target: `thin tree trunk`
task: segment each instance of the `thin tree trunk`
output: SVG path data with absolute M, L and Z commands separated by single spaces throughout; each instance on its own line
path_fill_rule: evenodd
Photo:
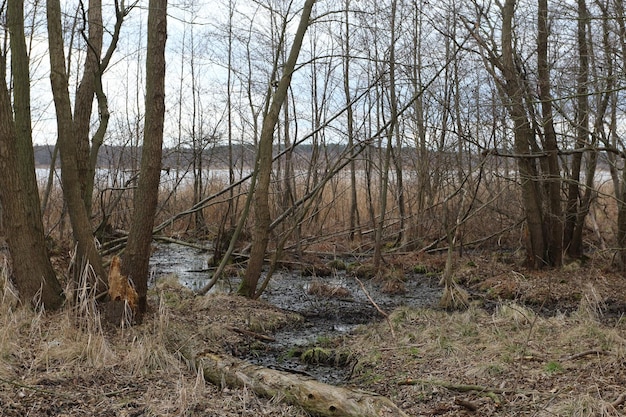
M 393 141 L 397 127 L 397 106 L 395 70 L 395 50 L 396 20 L 397 4 L 396 0 L 392 0 L 391 7 L 391 43 L 389 53 L 389 79 L 390 121 L 386 136 L 387 138 L 385 153 L 381 175 L 380 202 L 380 211 L 376 230 L 373 263 L 375 270 L 379 269 L 382 259 L 382 244 L 384 225 L 386 219 L 387 201 L 387 196 L 389 180 L 389 172 L 393 150 Z
M 544 149 L 547 153 L 547 171 L 546 175 L 547 181 L 546 187 L 548 198 L 548 215 L 544 217 L 547 250 L 545 256 L 545 262 L 551 266 L 561 266 L 563 250 L 563 233 L 561 199 L 561 181 L 558 157 L 558 150 L 556 134 L 553 123 L 552 100 L 550 89 L 550 75 L 548 59 L 548 7 L 547 0 L 538 0 L 538 33 L 537 40 L 539 97 L 541 101 L 543 120 Z
M 89 279 L 93 279 L 97 294 L 102 294 L 106 287 L 106 277 L 100 256 L 95 246 L 89 214 L 86 210 L 81 187 L 80 170 L 76 156 L 77 139 L 68 88 L 68 78 L 65 63 L 64 41 L 61 23 L 61 10 L 59 0 L 47 0 L 47 13 L 49 52 L 51 72 L 50 76 L 57 120 L 58 136 L 58 144 L 61 157 L 61 180 L 77 251 L 76 264 L 74 270 L 74 276 L 77 280 L 84 267 L 89 263 L 95 274 L 95 278 L 88 274 Z
M 150 0 L 147 30 L 148 34 L 146 64 L 146 106 L 144 135 L 139 182 L 135 192 L 133 204 L 134 208 L 133 219 L 129 233 L 127 246 L 123 255 L 122 274 L 133 280 L 138 296 L 137 318 L 139 322 L 146 310 L 147 300 L 147 286 L 149 274 L 149 260 L 151 251 L 152 233 L 158 200 L 161 166 L 165 108 L 165 49 L 167 34 L 167 0 Z
M 626 195 L 626 169 L 622 169 L 622 174 L 620 180 L 613 182 L 617 184 L 615 189 L 618 199 L 617 203 L 618 207 L 617 226 L 617 240 L 619 255 L 619 263 L 622 270 L 626 270 L 626 202 L 624 199 Z M 622 59 L 622 64 L 626 64 L 626 14 L 624 11 L 624 5 L 623 0 L 614 0 L 616 10 L 618 27 L 619 27 L 620 51 Z M 615 141 L 619 140 L 618 129 L 619 119 L 617 106 L 620 104 L 617 99 L 613 106 L 613 111 L 611 127 Z M 626 162 L 626 158 L 622 157 L 622 163 Z
M 348 148 L 352 149 L 354 145 L 355 130 L 354 125 L 354 111 L 351 102 L 352 101 L 350 88 L 351 62 L 350 55 L 351 51 L 350 20 L 350 0 L 345 0 L 345 6 L 344 14 L 345 18 L 344 25 L 344 34 L 345 40 L 343 46 L 343 84 L 345 99 L 347 106 L 346 116 L 347 122 L 347 128 Z M 356 161 L 352 159 L 349 166 L 350 172 L 350 197 L 349 220 L 349 236 L 350 240 L 360 241 L 361 235 L 360 215 L 358 207 L 358 201 L 356 171 Z
M 87 15 L 82 17 L 87 19 L 83 24 L 88 26 L 87 46 L 82 79 L 77 89 L 74 110 L 74 127 L 76 138 L 76 147 L 77 163 L 80 185 L 87 213 L 91 216 L 91 209 L 93 189 L 93 180 L 89 180 L 91 172 L 90 163 L 90 129 L 93 101 L 96 88 L 96 78 L 100 76 L 100 59 L 102 50 L 103 36 L 102 9 L 101 0 L 89 0 Z
M 283 74 L 278 84 L 268 112 L 264 119 L 258 146 L 258 178 L 253 201 L 255 222 L 252 234 L 252 246 L 248 265 L 238 293 L 250 298 L 254 298 L 261 273 L 269 238 L 269 228 L 271 221 L 269 202 L 269 194 L 272 165 L 272 155 L 274 131 L 280 115 L 280 110 L 285 100 L 305 34 L 309 24 L 310 17 L 315 0 L 306 0 L 302 13 L 300 21 L 289 56 L 285 65 Z

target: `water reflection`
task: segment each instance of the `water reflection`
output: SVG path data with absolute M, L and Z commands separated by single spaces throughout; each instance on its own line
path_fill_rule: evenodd
M 158 244 L 151 256 L 150 262 L 151 276 L 151 284 L 154 284 L 160 277 L 171 275 L 176 275 L 180 283 L 186 287 L 194 291 L 204 286 L 210 277 L 207 267 L 208 249 L 204 250 L 177 244 Z

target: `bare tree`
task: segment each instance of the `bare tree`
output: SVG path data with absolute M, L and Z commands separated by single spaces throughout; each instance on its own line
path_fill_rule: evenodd
M 276 125 L 280 116 L 280 111 L 286 97 L 306 31 L 309 25 L 309 20 L 315 0 L 306 0 L 302 12 L 299 23 L 289 55 L 284 67 L 282 75 L 274 93 L 269 109 L 263 121 L 257 152 L 257 182 L 254 191 L 254 225 L 252 235 L 252 244 L 249 262 L 241 285 L 238 291 L 239 294 L 252 298 L 256 295 L 258 281 L 261 275 L 269 237 L 269 228 L 271 221 L 269 202 L 269 194 L 272 165 L 272 154 L 274 133 Z
M 13 81 L 13 104 L 6 83 L 6 55 L 2 56 L 0 92 L 0 173 L 0 196 L 1 214 L 13 265 L 13 280 L 23 303 L 52 310 L 60 307 L 64 299 L 61 288 L 47 253 L 35 173 L 31 126 L 29 61 L 24 35 L 24 0 L 9 0 L 7 4 L 7 24 L 10 36 L 11 66 L 11 73 Z
M 382 260 L 383 233 L 386 217 L 389 181 L 389 172 L 392 160 L 394 141 L 398 127 L 398 106 L 396 88 L 396 33 L 397 0 L 391 0 L 390 23 L 390 41 L 388 59 L 388 64 L 389 82 L 388 87 L 389 95 L 387 99 L 389 103 L 390 110 L 388 127 L 385 133 L 386 141 L 384 149 L 384 157 L 381 164 L 380 199 L 380 212 L 378 216 L 376 227 L 373 261 L 374 268 L 378 270 Z
M 545 227 L 543 231 L 546 249 L 545 254 L 534 253 L 535 260 L 541 256 L 540 260 L 551 266 L 561 266 L 563 251 L 563 235 L 561 197 L 561 180 L 558 153 L 557 137 L 553 121 L 550 69 L 548 59 L 548 40 L 549 36 L 548 7 L 548 0 L 538 0 L 537 47 L 537 54 L 538 78 L 537 82 L 541 104 L 542 119 L 541 123 L 543 148 L 547 155 L 542 161 L 546 178 L 545 185 L 547 200 L 547 207 L 543 222 Z
M 560 265 L 562 253 L 562 221 L 560 203 L 560 176 L 555 134 L 552 123 L 551 109 L 550 82 L 546 59 L 547 49 L 547 6 L 539 0 L 538 16 L 537 51 L 538 78 L 537 82 L 542 108 L 542 123 L 538 124 L 534 100 L 527 76 L 528 70 L 517 48 L 516 33 L 514 25 L 514 17 L 517 4 L 516 0 L 506 0 L 500 8 L 502 18 L 500 50 L 498 50 L 493 39 L 486 40 L 476 32 L 477 23 L 470 24 L 466 20 L 466 26 L 473 34 L 479 45 L 486 54 L 484 61 L 486 67 L 496 82 L 503 102 L 512 121 L 514 138 L 514 146 L 521 186 L 521 190 L 526 219 L 526 238 L 527 262 L 535 268 Z M 484 12 L 479 8 L 479 18 L 486 18 Z M 538 132 L 541 136 L 541 145 L 537 140 Z
M 50 76 L 57 120 L 58 145 L 61 158 L 61 178 L 63 189 L 77 250 L 77 267 L 74 272 L 79 275 L 88 263 L 95 273 L 95 284 L 100 294 L 106 286 L 104 269 L 93 238 L 93 229 L 91 225 L 91 204 L 93 188 L 93 181 L 98 150 L 104 139 L 109 117 L 107 100 L 102 88 L 101 76 L 108 65 L 117 44 L 123 19 L 130 10 L 116 2 L 116 22 L 111 42 L 104 57 L 101 58 L 103 33 L 101 4 L 100 0 L 91 0 L 86 22 L 89 26 L 89 34 L 84 36 L 87 44 L 83 76 L 77 92 L 73 114 L 69 91 L 69 74 L 66 67 L 65 52 L 60 1 L 50 0 L 47 4 L 48 39 L 51 72 Z M 99 127 L 90 146 L 89 130 L 94 94 L 97 98 L 100 118 Z
M 344 21 L 344 38 L 342 46 L 343 62 L 343 85 L 345 100 L 348 106 L 346 114 L 347 134 L 347 144 L 348 148 L 352 148 L 355 143 L 355 134 L 356 136 L 354 109 L 351 103 L 352 99 L 350 83 L 351 75 L 351 52 L 352 28 L 350 18 L 350 0 L 345 0 Z M 349 235 L 350 239 L 359 241 L 361 238 L 361 223 L 358 202 L 356 166 L 356 161 L 352 160 L 349 165 L 350 173 L 350 188 Z
M 144 134 L 139 182 L 135 192 L 133 204 L 134 208 L 132 225 L 129 233 L 127 246 L 122 259 L 122 273 L 134 282 L 138 296 L 137 320 L 141 320 L 147 306 L 147 288 L 149 273 L 149 262 L 155 214 L 157 207 L 161 168 L 165 109 L 165 49 L 167 34 L 167 0 L 150 0 L 147 29 L 146 72 L 146 109 Z

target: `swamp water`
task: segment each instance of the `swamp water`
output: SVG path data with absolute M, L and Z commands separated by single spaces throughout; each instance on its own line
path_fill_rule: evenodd
M 272 368 L 308 375 L 327 383 L 340 383 L 349 377 L 354 364 L 349 357 L 333 354 L 325 358 L 314 357 L 307 363 L 300 359 L 301 354 L 325 355 L 333 350 L 328 347 L 334 338 L 349 334 L 359 325 L 382 320 L 382 316 L 368 299 L 358 282 L 344 271 L 338 271 L 330 277 L 320 277 L 302 276 L 299 271 L 282 271 L 278 270 L 273 276 L 261 298 L 281 309 L 297 313 L 305 319 L 296 326 L 282 330 L 274 334 L 275 341 L 263 344 L 263 348 L 252 349 L 242 358 L 251 362 Z M 152 284 L 161 276 L 175 274 L 183 285 L 195 291 L 203 287 L 210 277 L 205 267 L 210 251 L 174 244 L 159 244 L 151 256 Z M 394 295 L 384 293 L 379 290 L 383 284 L 369 280 L 362 280 L 365 289 L 380 308 L 387 313 L 400 306 L 429 307 L 437 304 L 442 292 L 435 279 L 419 274 L 407 274 L 405 283 L 406 293 Z M 350 292 L 349 298 L 325 297 L 308 294 L 312 283 L 344 288 Z M 240 282 L 235 277 L 219 280 L 212 291 L 235 292 Z

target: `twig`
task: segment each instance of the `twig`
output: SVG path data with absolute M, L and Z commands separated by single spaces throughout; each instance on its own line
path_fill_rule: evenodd
M 364 285 L 360 279 L 356 277 L 352 277 L 358 282 L 362 290 L 370 302 L 377 310 L 381 315 L 383 315 L 387 322 L 389 326 L 391 334 L 393 339 L 396 340 L 396 336 L 391 322 L 387 313 L 384 312 L 376 303 L 365 288 Z
M 415 348 L 420 348 L 424 346 L 425 344 L 423 343 L 419 343 L 421 344 L 415 344 L 396 346 L 379 348 L 380 351 L 387 351 L 404 349 Z
M 566 361 L 578 359 L 586 356 L 593 355 L 606 355 L 610 354 L 610 352 L 603 350 L 592 349 L 586 351 L 575 354 L 565 357 L 561 358 L 562 361 Z
M 457 384 L 452 383 L 443 381 L 439 381 L 416 379 L 406 379 L 399 382 L 398 381 L 398 385 L 416 385 L 420 384 L 440 386 L 447 389 L 460 392 L 467 392 L 474 391 L 482 393 L 491 393 L 502 394 L 515 392 L 514 390 L 497 388 L 493 387 L 489 387 L 477 385 Z
M 477 411 L 478 407 L 476 405 L 469 401 L 460 399 L 455 399 L 455 404 L 459 405 L 473 412 Z
M 163 242 L 168 243 L 172 243 L 193 248 L 204 251 L 210 251 L 210 248 L 206 246 L 184 241 L 177 239 L 165 236 L 160 235 L 152 236 L 154 240 Z
M 255 338 L 256 339 L 268 342 L 272 342 L 276 341 L 276 339 L 270 336 L 268 336 L 258 333 L 247 330 L 234 327 L 228 327 L 228 329 L 237 333 Z
M 626 403 L 626 392 L 625 392 L 616 397 L 618 398 L 609 404 L 614 408 L 616 408 L 620 405 L 624 404 L 625 401 Z
M 125 387 L 123 388 L 118 390 L 112 391 L 107 392 L 102 394 L 102 396 L 109 397 L 115 396 L 119 394 L 124 393 L 134 388 L 126 387 Z
M 47 390 L 13 381 L 2 378 L 0 378 L 0 382 L 3 382 L 7 384 L 12 385 L 19 388 L 22 388 L 41 393 L 68 399 L 73 399 L 75 398 L 67 394 Z

